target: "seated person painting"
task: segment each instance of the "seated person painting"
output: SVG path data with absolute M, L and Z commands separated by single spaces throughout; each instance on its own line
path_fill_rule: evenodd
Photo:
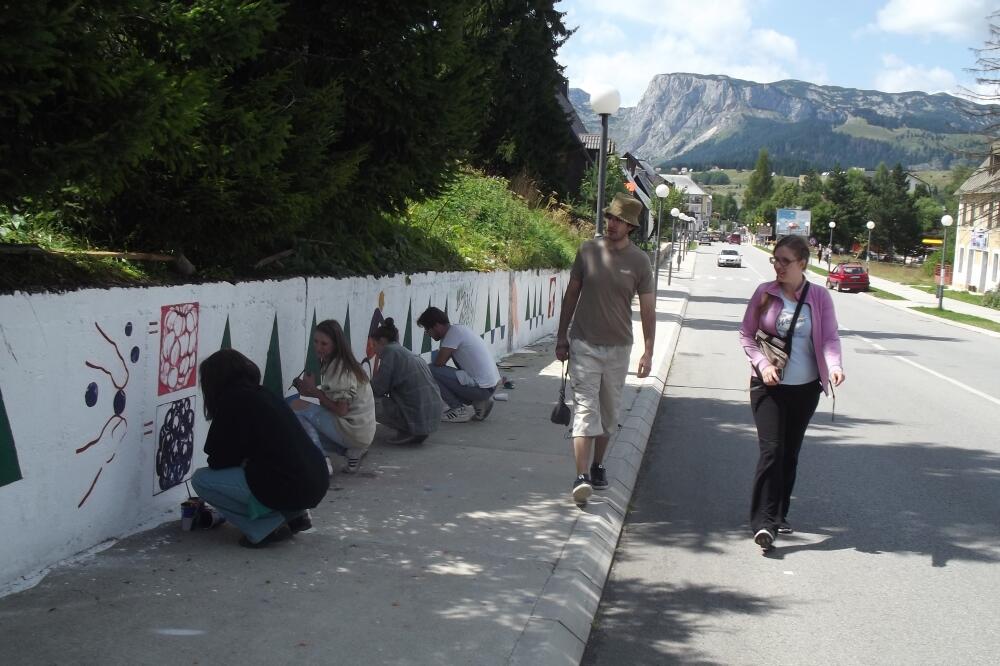
M 317 506 L 328 490 L 329 480 L 322 454 L 310 440 L 293 412 L 284 401 L 261 386 L 259 367 L 236 350 L 220 350 L 203 361 L 199 370 L 205 415 L 211 425 L 203 448 L 208 457 L 208 467 L 197 469 L 191 482 L 199 496 L 214 507 L 243 533 L 239 545 L 254 548 L 285 539 L 312 526 L 309 509 Z
M 428 366 L 420 357 L 399 344 L 399 332 L 392 318 L 387 318 L 372 333 L 374 351 L 378 358 L 377 370 L 371 381 L 372 389 L 376 397 L 375 412 L 377 422 L 396 429 L 396 437 L 388 442 L 397 445 L 421 443 L 439 427 L 442 408 L 442 402 L 440 392 Z

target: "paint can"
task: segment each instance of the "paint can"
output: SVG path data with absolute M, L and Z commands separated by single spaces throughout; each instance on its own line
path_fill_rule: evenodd
M 507 401 L 510 399 L 509 398 L 508 394 L 504 393 L 495 393 L 493 396 L 494 400 L 499 401 Z
M 203 504 L 202 508 L 198 511 L 195 523 L 195 529 L 211 529 L 227 521 L 223 515 L 213 508 Z
M 195 529 L 197 515 L 205 506 L 204 501 L 196 497 L 192 497 L 182 502 L 181 507 L 181 527 L 182 531 L 190 531 Z

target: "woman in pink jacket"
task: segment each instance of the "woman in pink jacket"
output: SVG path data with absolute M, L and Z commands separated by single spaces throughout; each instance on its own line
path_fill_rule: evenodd
M 758 434 L 760 452 L 754 480 L 751 510 L 751 526 L 755 541 L 765 552 L 771 549 L 778 533 L 792 533 L 787 517 L 791 496 L 795 481 L 798 456 L 808 424 L 817 406 L 820 392 L 825 392 L 829 383 L 837 387 L 844 381 L 837 321 L 831 297 L 825 289 L 810 287 L 804 273 L 809 259 L 809 247 L 801 236 L 785 236 L 776 243 L 771 260 L 776 276 L 774 281 L 760 284 L 749 302 L 740 329 L 740 339 L 753 371 L 750 382 L 751 405 Z M 775 368 L 762 353 L 755 338 L 757 330 L 786 339 L 794 318 L 788 362 L 782 371 Z M 796 319 L 795 314 L 800 298 L 803 304 Z

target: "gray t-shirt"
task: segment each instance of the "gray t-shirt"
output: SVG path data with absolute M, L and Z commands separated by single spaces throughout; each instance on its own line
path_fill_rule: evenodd
M 600 238 L 585 242 L 580 248 L 571 270 L 571 279 L 581 281 L 582 288 L 569 336 L 573 339 L 581 339 L 591 344 L 604 345 L 631 345 L 633 341 L 631 304 L 634 295 L 652 293 L 654 286 L 651 264 L 646 254 L 632 243 L 619 250 L 611 250 Z

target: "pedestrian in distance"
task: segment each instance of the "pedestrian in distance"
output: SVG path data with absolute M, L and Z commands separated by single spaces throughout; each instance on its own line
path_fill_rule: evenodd
M 442 401 L 438 386 L 427 364 L 418 356 L 399 344 L 399 332 L 392 318 L 386 318 L 375 330 L 372 335 L 374 351 L 379 360 L 378 369 L 370 382 L 375 396 L 375 414 L 377 422 L 396 429 L 396 437 L 388 442 L 395 445 L 420 444 L 438 428 L 442 411 Z
M 489 348 L 479 336 L 465 325 L 450 323 L 447 314 L 435 307 L 429 307 L 418 317 L 417 324 L 428 332 L 433 339 L 440 342 L 440 348 L 431 355 L 430 370 L 438 385 L 441 397 L 447 408 L 440 416 L 441 422 L 454 423 L 464 423 L 472 420 L 483 421 L 490 415 L 494 405 L 493 394 L 501 379 L 495 360 Z M 455 367 L 447 366 L 451 360 Z
M 655 300 L 653 274 L 648 256 L 631 242 L 630 233 L 638 228 L 642 204 L 628 195 L 618 194 L 603 212 L 607 226 L 606 236 L 584 242 L 575 258 L 561 309 L 555 353 L 558 360 L 569 361 L 569 375 L 575 403 L 572 430 L 576 474 L 572 487 L 572 498 L 578 506 L 584 506 L 594 490 L 609 487 L 603 463 L 612 430 L 617 426 L 622 392 L 626 378 L 633 340 L 632 327 L 632 299 L 638 294 L 645 349 L 638 363 L 637 376 L 642 379 L 650 374 L 655 334 Z
M 820 393 L 844 381 L 838 326 L 832 299 L 826 289 L 811 289 L 805 274 L 810 252 L 805 240 L 798 236 L 785 236 L 776 243 L 771 259 L 776 279 L 759 285 L 747 306 L 740 329 L 740 341 L 751 366 L 750 402 L 759 439 L 759 457 L 753 483 L 750 524 L 754 540 L 765 552 L 771 549 L 778 533 L 792 533 L 787 518 L 796 477 L 798 458 L 806 430 L 817 406 Z M 767 358 L 758 341 L 757 331 L 782 338 L 788 355 L 786 365 L 780 370 Z
M 318 378 L 307 372 L 292 382 L 301 396 L 316 399 L 317 403 L 301 400 L 292 400 L 292 406 L 310 437 L 322 451 L 345 456 L 346 462 L 343 471 L 355 474 L 360 468 L 361 461 L 373 441 L 376 429 L 374 397 L 368 376 L 353 354 L 340 324 L 335 320 L 325 320 L 317 324 L 313 334 L 312 345 L 320 366 L 320 374 Z
M 214 507 L 243 533 L 239 545 L 254 548 L 285 539 L 312 526 L 309 510 L 319 504 L 330 486 L 323 455 L 312 443 L 286 402 L 261 386 L 259 368 L 238 351 L 228 349 L 217 351 L 202 362 L 199 369 L 204 411 L 210 425 L 204 448 L 209 466 L 195 471 L 191 482 L 199 496 Z

